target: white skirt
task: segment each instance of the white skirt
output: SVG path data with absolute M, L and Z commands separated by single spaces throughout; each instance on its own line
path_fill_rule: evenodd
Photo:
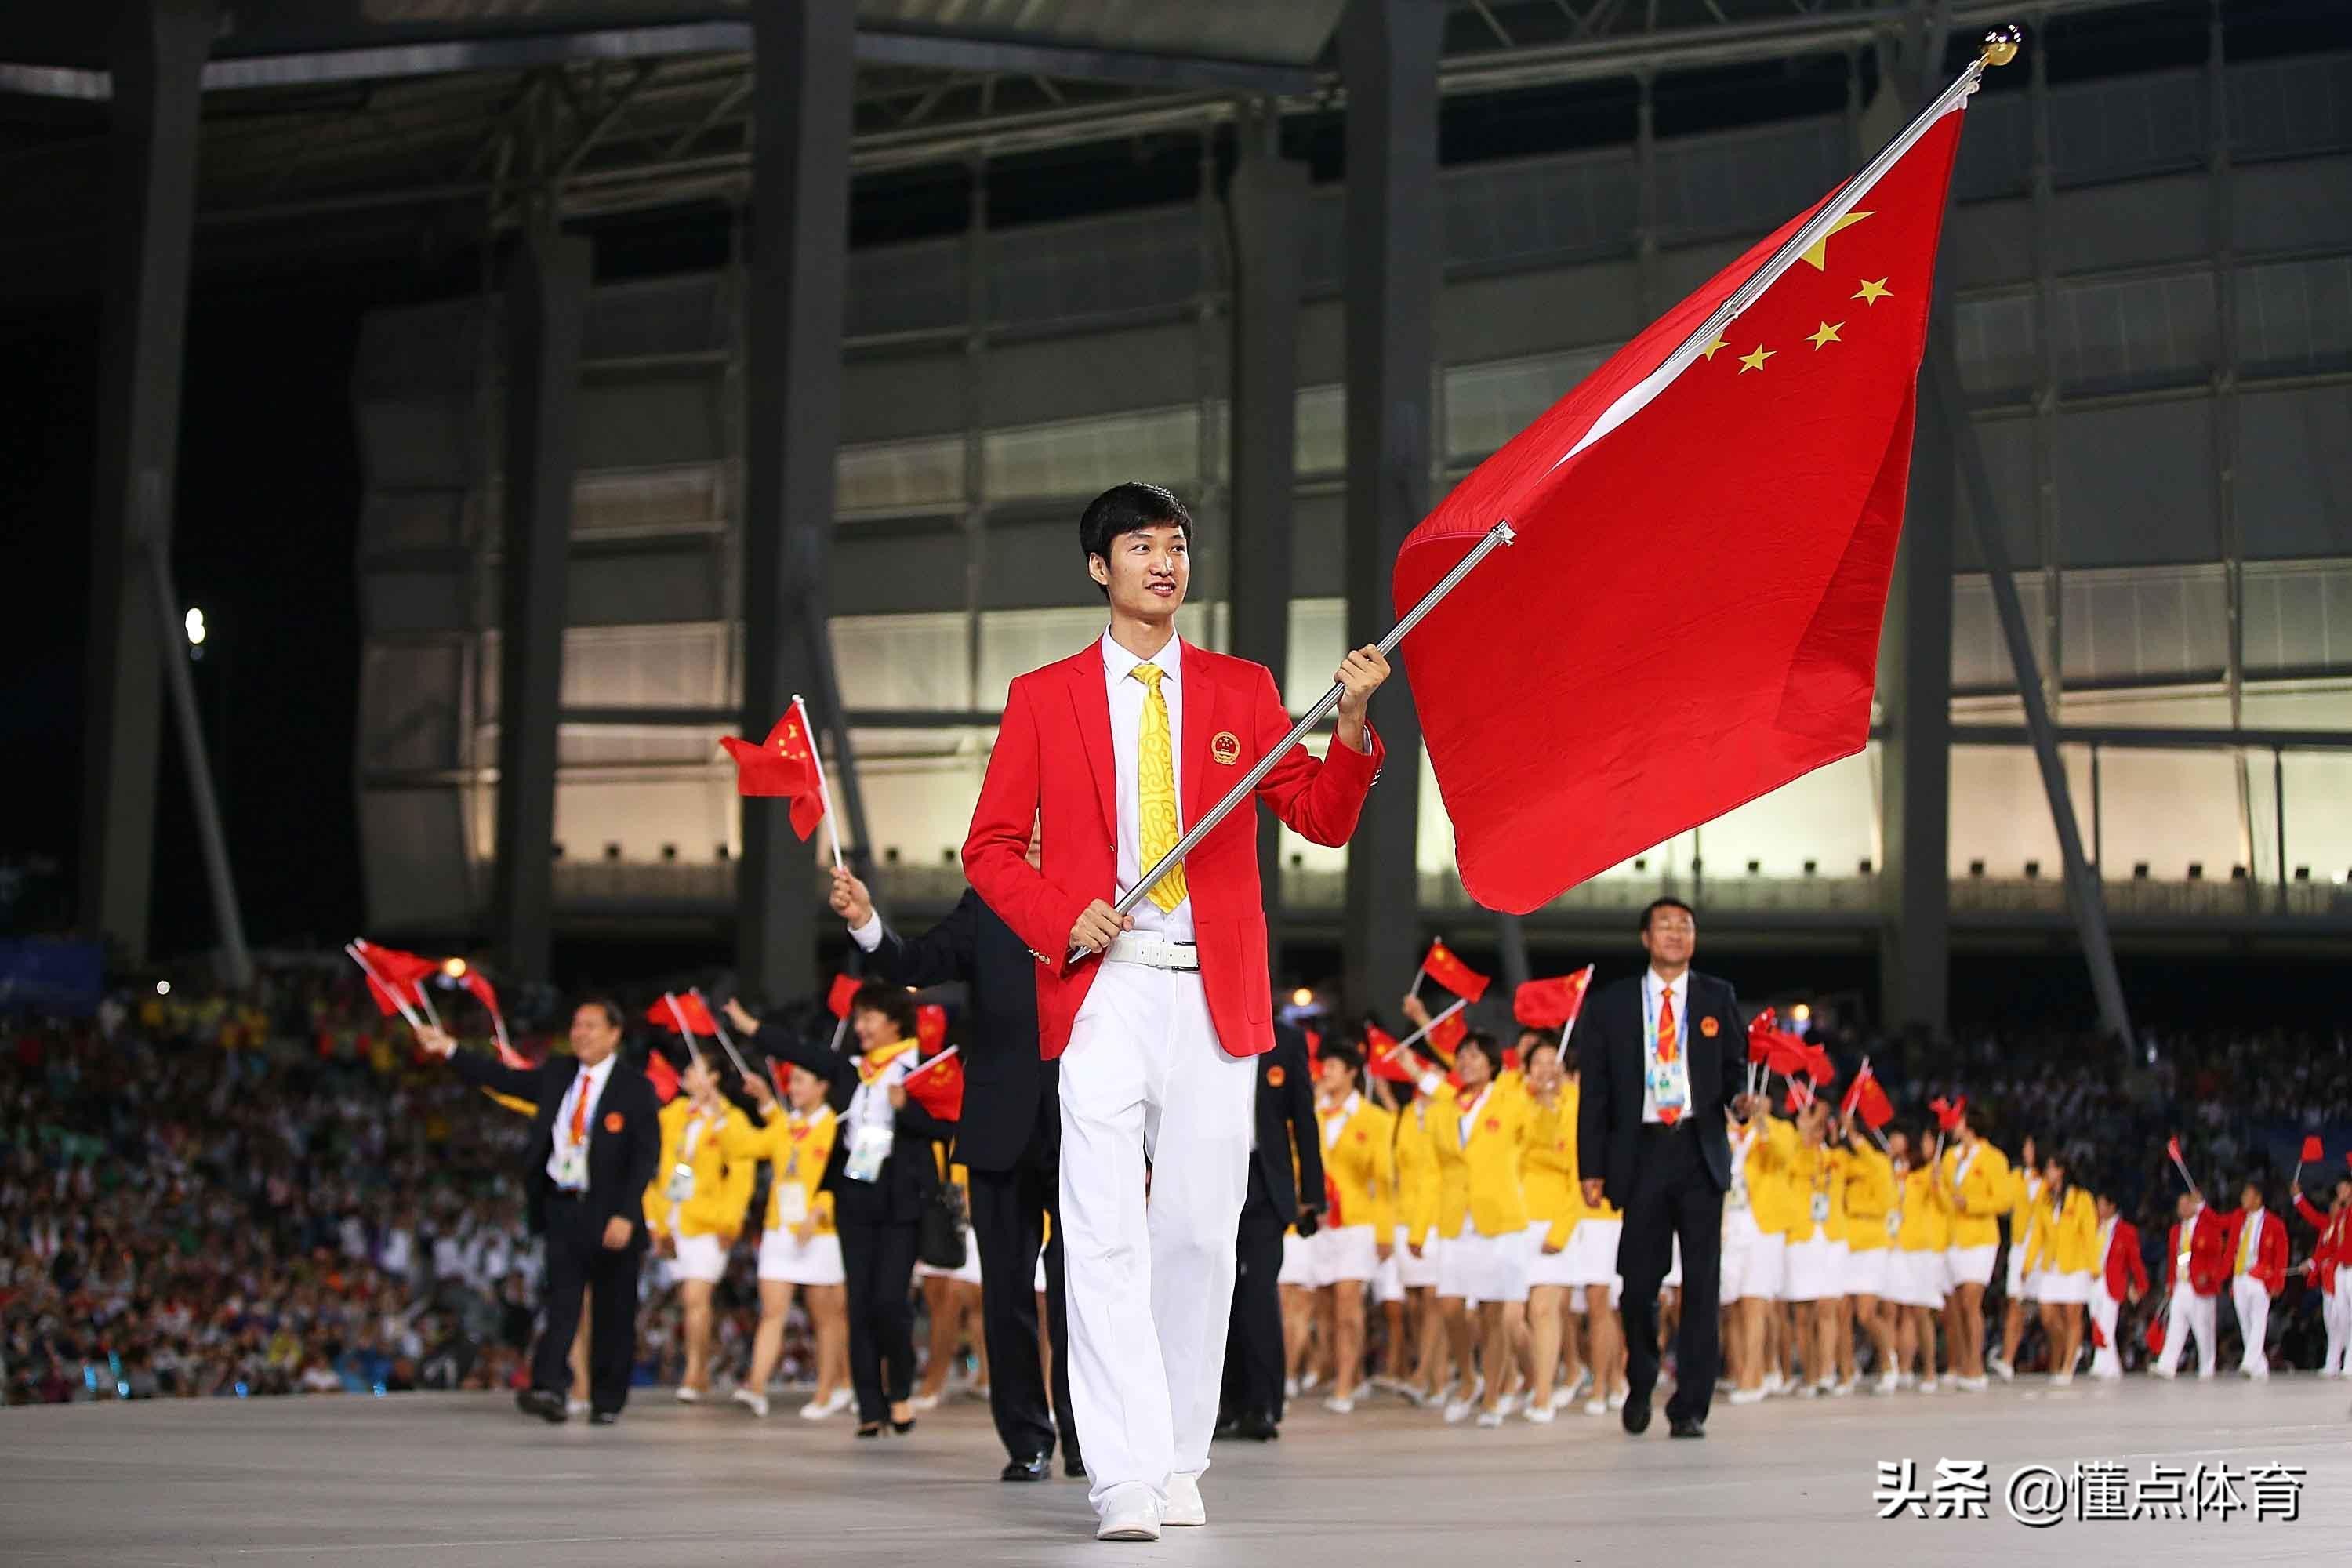
M 1750 1289 L 1750 1276 L 1760 1235 L 1748 1210 L 1727 1208 L 1724 1216 L 1719 1255 L 1718 1293 L 1720 1304 L 1727 1306 L 1756 1293 Z
M 1456 1290 L 1441 1282 L 1440 1295 L 1458 1294 L 1467 1302 L 1524 1302 L 1528 1296 L 1528 1233 L 1523 1230 L 1489 1237 L 1466 1226 L 1462 1235 L 1450 1242 L 1441 1274 L 1452 1273 Z
M 1568 1282 L 1581 1287 L 1622 1284 L 1616 1266 L 1622 1223 L 1621 1218 L 1588 1216 L 1579 1221 L 1562 1255 L 1570 1258 Z
M 2067 1305 L 2084 1305 L 2089 1302 L 2094 1277 L 2087 1271 L 2069 1272 L 2041 1270 L 2029 1277 L 2026 1289 L 2032 1300 L 2046 1304 Z
M 672 1271 L 677 1279 L 716 1282 L 725 1272 L 728 1252 L 716 1235 L 688 1236 L 680 1235 L 674 1239 L 675 1252 Z
M 1406 1242 L 1404 1230 L 1401 1226 L 1397 1232 L 1392 1258 L 1396 1265 L 1399 1283 L 1407 1291 L 1418 1289 L 1434 1289 L 1439 1283 L 1439 1255 L 1442 1248 L 1442 1239 L 1433 1233 L 1424 1239 L 1422 1257 L 1413 1257 Z
M 1527 1232 L 1527 1280 L 1530 1289 L 1540 1287 L 1572 1287 L 1579 1283 L 1573 1276 L 1572 1255 L 1575 1235 L 1573 1230 L 1559 1252 L 1548 1254 L 1542 1250 L 1551 1227 L 1549 1221 L 1531 1222 Z
M 2024 1268 L 2023 1246 L 2012 1242 L 2007 1251 L 2005 1269 L 2005 1288 L 2010 1300 L 2029 1300 L 2039 1299 L 2033 1284 L 2042 1271 L 2037 1270 L 2029 1278 Z
M 808 1286 L 842 1285 L 846 1279 L 837 1235 L 822 1232 L 803 1243 L 788 1229 L 769 1229 L 762 1234 L 759 1253 L 758 1279 Z
M 1310 1241 L 1316 1250 L 1315 1271 L 1318 1286 L 1349 1282 L 1360 1283 L 1371 1280 L 1378 1272 L 1378 1237 L 1374 1226 L 1364 1225 L 1322 1229 Z
M 1949 1291 L 1949 1268 L 1947 1252 L 1940 1250 L 1894 1250 L 1890 1258 L 1888 1289 L 1891 1298 L 1902 1305 L 1940 1310 Z
M 1380 1262 L 1372 1280 L 1372 1293 L 1375 1304 L 1402 1303 L 1405 1299 L 1405 1292 L 1402 1279 L 1400 1260 L 1405 1251 L 1402 1243 L 1393 1244 L 1389 1258 Z
M 1946 1254 L 1950 1286 L 1955 1289 L 1963 1285 L 1988 1286 L 1991 1280 L 1998 1247 L 1994 1243 L 1968 1247 L 1948 1247 Z
M 1835 1243 L 1818 1232 L 1805 1241 L 1788 1241 L 1785 1249 L 1785 1269 L 1780 1300 L 1799 1302 L 1832 1299 L 1843 1294 L 1842 1243 Z
M 1304 1237 L 1287 1230 L 1283 1237 L 1283 1263 L 1276 1280 L 1279 1286 L 1312 1289 L 1323 1283 L 1318 1277 L 1318 1250 L 1313 1245 L 1314 1237 Z
M 1849 1245 L 1844 1264 L 1843 1294 L 1886 1299 L 1891 1287 L 1893 1250 L 1885 1246 L 1855 1252 Z

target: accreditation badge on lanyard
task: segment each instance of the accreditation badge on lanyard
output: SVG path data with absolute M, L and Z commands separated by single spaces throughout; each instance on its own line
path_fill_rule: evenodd
M 1661 1113 L 1671 1110 L 1679 1116 L 1688 1106 L 1688 1079 L 1685 1055 L 1678 1043 L 1673 1060 L 1663 1058 L 1658 1050 L 1657 1012 L 1652 1004 L 1645 1021 L 1648 1040 L 1646 1081 L 1653 1104 Z M 1677 1033 L 1684 1032 L 1678 1020 Z
M 574 1192 L 584 1191 L 588 1184 L 586 1135 L 575 1141 L 568 1137 L 570 1115 L 560 1115 L 555 1135 L 555 1181 L 561 1190 Z M 588 1090 L 587 1074 L 583 1071 L 575 1077 L 574 1093 L 584 1098 Z
M 691 1199 L 695 1189 L 695 1172 L 691 1161 L 702 1126 L 702 1118 L 698 1115 L 689 1121 L 682 1140 L 680 1158 L 674 1166 L 665 1187 L 665 1196 L 672 1204 L 682 1204 Z

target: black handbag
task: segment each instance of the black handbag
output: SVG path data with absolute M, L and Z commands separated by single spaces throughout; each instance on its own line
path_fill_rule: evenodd
M 919 1221 L 918 1258 L 921 1263 L 935 1268 L 950 1270 L 961 1269 L 967 1261 L 967 1214 L 962 1189 L 953 1182 L 943 1181 L 935 1188 L 923 1207 Z

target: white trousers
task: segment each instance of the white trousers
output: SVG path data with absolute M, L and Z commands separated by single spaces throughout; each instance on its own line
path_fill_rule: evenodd
M 1164 1509 L 1171 1476 L 1206 1470 L 1219 1397 L 1254 1117 L 1255 1061 L 1228 1057 L 1219 1046 L 1199 973 L 1106 962 L 1083 1004 L 1060 1065 L 1060 1187 L 1073 1410 L 1083 1436 L 1092 1505 L 1104 1515 L 1116 1490 L 1143 1486 Z M 1151 1161 L 1148 1207 L 1145 1160 Z
M 2189 1336 L 2193 1333 L 2197 1341 L 2200 1374 L 2212 1371 L 2216 1360 L 2215 1331 L 2217 1298 L 2199 1296 L 2183 1282 L 2173 1289 L 2167 1323 L 2166 1341 L 2158 1364 L 2168 1373 L 2176 1371 L 2187 1348 Z
M 2321 1371 L 2340 1373 L 2352 1369 L 2352 1268 L 2339 1266 L 2334 1288 L 2323 1300 L 2323 1313 L 2327 1337 L 2326 1357 Z
M 2123 1370 L 2116 1336 L 2120 1305 L 2108 1291 L 2105 1279 L 2095 1280 L 2089 1305 L 2090 1315 L 2099 1330 L 2102 1342 L 2096 1347 L 2090 1374 L 2095 1378 L 2120 1377 Z
M 2231 1281 L 2231 1294 L 2243 1342 L 2241 1371 L 2248 1373 L 2267 1373 L 2267 1363 L 2263 1349 L 2270 1302 L 2269 1295 L 2260 1279 L 2240 1275 Z

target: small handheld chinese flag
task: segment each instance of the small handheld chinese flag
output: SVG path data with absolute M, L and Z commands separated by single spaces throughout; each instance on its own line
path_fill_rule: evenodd
M 1490 978 L 1472 969 L 1455 955 L 1441 939 L 1433 941 L 1423 966 L 1423 973 L 1449 992 L 1472 1003 L 1480 1000 L 1490 984 Z
M 1776 1033 L 1777 1016 L 1774 1009 L 1769 1006 L 1760 1011 L 1750 1022 L 1748 1031 L 1748 1058 L 1751 1064 L 1764 1064 L 1768 1058 L 1770 1043 Z
M 1568 975 L 1530 981 L 1517 987 L 1513 999 L 1514 1019 L 1523 1026 L 1534 1028 L 1558 1028 L 1564 1033 L 1574 1026 L 1592 977 L 1594 966 L 1589 965 Z
M 646 1075 L 654 1089 L 658 1101 L 666 1105 L 677 1098 L 681 1089 L 680 1078 L 675 1068 L 660 1049 L 656 1048 L 648 1052 Z
M 352 944 L 356 957 L 363 960 L 363 973 L 372 999 L 384 1016 L 401 1016 L 404 1005 L 411 1009 L 422 1003 L 422 982 L 440 970 L 438 962 L 415 953 L 390 948 L 358 938 Z
M 459 976 L 461 985 L 478 999 L 491 1016 L 494 1029 L 494 1042 L 500 1062 L 510 1068 L 526 1069 L 535 1065 L 509 1041 L 498 996 L 491 984 L 478 968 L 467 964 Z
M 721 743 L 736 763 L 738 794 L 747 797 L 790 797 L 790 823 L 798 837 L 805 842 L 824 816 L 824 791 L 814 752 L 797 706 L 780 718 L 762 744 L 755 746 L 736 736 L 722 737 Z
M 908 1072 L 902 1081 L 907 1093 L 939 1121 L 960 1121 L 965 1085 L 965 1077 L 959 1049 L 951 1047 Z
M 1873 1073 L 1860 1080 L 1857 1109 L 1864 1123 L 1874 1131 L 1882 1131 L 1894 1118 L 1895 1110 L 1892 1102 Z
M 689 994 L 681 994 L 658 999 L 648 1007 L 645 1018 L 672 1034 L 682 1033 L 679 1020 L 683 1020 L 684 1031 L 698 1035 L 716 1035 L 719 1032 L 717 1023 L 699 996 Z
M 1457 1012 L 1433 1020 L 1423 1043 L 1450 1066 L 1456 1050 L 1468 1033 L 1468 1027 L 1461 1014 Z M 1506 1068 L 1516 1067 L 1515 1052 L 1506 1050 Z
M 1601 871 L 1867 744 L 1879 637 L 1909 479 L 1916 398 L 1937 255 L 1970 75 L 1946 92 L 1870 166 L 1741 256 L 1642 332 L 1466 477 L 1406 539 L 1392 567 L 1392 598 L 1400 615 L 1414 606 L 1502 521 L 1516 531 L 1507 568 L 1475 570 L 1409 634 L 1404 645 L 1416 709 L 1470 897 L 1491 910 L 1523 915 Z M 1573 583 L 1578 614 L 1542 614 L 1543 597 Z M 1801 249 L 1790 243 L 1823 206 L 1834 215 L 1827 231 Z M 1528 766 L 1577 736 L 1575 766 Z
M 836 974 L 828 992 L 827 1009 L 837 1018 L 845 1019 L 849 1014 L 851 1003 L 863 983 L 856 977 L 845 974 Z
M 1366 1066 L 1372 1076 L 1391 1082 L 1411 1084 L 1416 1082 L 1416 1075 L 1403 1059 L 1396 1040 L 1376 1026 L 1368 1026 L 1366 1033 Z
M 925 1004 L 919 1006 L 917 1012 L 917 1037 L 921 1053 L 926 1057 L 932 1056 L 945 1041 L 948 1026 L 948 1016 L 945 1006 L 933 1004 Z

